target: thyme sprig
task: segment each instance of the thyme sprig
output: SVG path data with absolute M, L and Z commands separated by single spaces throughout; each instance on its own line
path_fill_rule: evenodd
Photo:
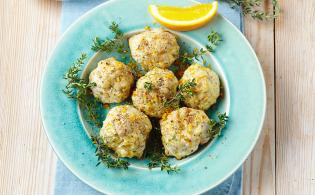
M 176 173 L 180 171 L 179 167 L 170 165 L 169 161 L 168 160 L 169 158 L 164 154 L 163 150 L 163 145 L 161 139 L 161 132 L 160 127 L 159 120 L 152 118 L 151 117 L 151 121 L 153 125 L 153 128 L 150 134 L 148 143 L 145 150 L 144 156 L 149 160 L 148 167 L 150 169 L 157 167 L 160 167 L 161 171 L 165 171 L 169 174 L 172 173 Z
M 202 56 L 208 52 L 206 51 L 213 52 L 214 52 L 218 45 L 223 41 L 220 34 L 216 31 L 212 30 L 208 36 L 207 38 L 208 40 L 208 44 L 204 46 L 207 49 L 202 48 L 198 49 L 199 48 L 194 48 L 192 52 L 182 51 L 179 57 L 175 62 L 176 68 L 177 66 L 175 73 L 178 78 L 181 78 L 184 72 L 190 65 L 194 63 L 194 61 L 202 61 L 202 63 L 205 67 L 207 64 L 207 60 Z
M 192 80 L 185 82 L 185 83 L 178 86 L 178 91 L 177 96 L 180 97 L 179 100 L 184 100 L 184 96 L 185 94 L 189 96 L 192 96 L 193 94 L 192 88 L 196 86 L 197 85 L 195 79 L 192 79 Z
M 83 53 L 74 63 L 67 72 L 64 77 L 68 82 L 63 92 L 70 98 L 77 100 L 79 103 L 87 113 L 89 120 L 95 124 L 99 127 L 101 126 L 101 116 L 99 113 L 99 111 L 102 107 L 96 99 L 91 95 L 90 88 L 95 86 L 95 83 L 89 83 L 87 80 L 80 78 L 79 73 L 85 60 L 87 57 L 87 55 Z M 96 147 L 95 153 L 98 158 L 99 162 L 98 161 L 97 166 L 102 162 L 109 168 L 120 168 L 127 169 L 130 162 L 117 158 L 113 158 L 111 154 L 111 150 L 105 145 L 103 141 L 100 137 L 92 136 L 91 139 L 93 143 Z
M 202 48 L 199 49 L 199 50 L 196 48 L 194 49 L 192 55 L 193 53 L 193 59 L 196 59 L 198 61 L 202 61 L 205 66 L 206 62 L 206 61 L 203 56 L 203 55 L 208 51 Z
M 217 116 L 219 120 L 217 121 L 213 119 L 210 119 L 209 126 L 210 140 L 212 140 L 217 137 L 221 135 L 221 132 L 224 127 L 225 127 L 229 117 L 225 114 L 227 113 L 217 113 Z
M 205 60 L 204 60 L 203 56 L 207 51 L 205 49 L 201 48 L 200 49 L 194 48 L 194 50 L 190 53 L 186 52 L 181 55 L 180 54 L 179 61 L 182 63 L 189 64 L 189 65 L 193 64 L 194 60 L 201 61 L 203 61 L 203 64 Z
M 208 36 L 207 39 L 208 37 L 208 45 L 207 43 L 206 47 L 209 52 L 214 52 L 216 48 L 222 41 L 221 35 L 217 32 L 213 30 L 212 30 Z
M 102 163 L 106 165 L 109 168 L 117 168 L 128 169 L 129 163 L 128 161 L 118 158 L 113 158 L 111 153 L 112 153 L 110 149 L 105 145 L 102 138 L 98 136 L 92 136 L 91 139 L 93 143 L 96 147 L 95 153 L 98 158 L 98 162 L 99 161 L 96 165 L 97 166 Z
M 188 81 L 183 84 L 179 85 L 178 88 L 177 93 L 169 100 L 165 102 L 164 101 L 164 106 L 166 107 L 178 105 L 179 104 L 174 104 L 176 103 L 184 100 L 185 98 L 185 96 L 191 97 L 194 94 L 193 89 L 197 84 L 196 85 L 195 79 L 191 79 L 193 80 Z
M 280 5 L 278 0 L 272 0 L 273 10 L 272 12 L 265 12 L 259 9 L 262 5 L 263 0 L 220 0 L 229 3 L 232 8 L 234 9 L 241 8 L 243 16 L 244 15 L 250 15 L 253 19 L 262 20 L 270 20 L 275 19 L 279 16 L 280 12 Z
M 102 118 L 98 111 L 99 111 L 99 107 L 100 107 L 98 102 L 91 94 L 90 88 L 95 86 L 97 84 L 93 83 L 89 83 L 88 80 L 80 78 L 79 73 L 84 62 L 87 57 L 86 53 L 82 53 L 80 57 L 75 61 L 64 76 L 64 79 L 66 79 L 68 83 L 66 85 L 65 89 L 63 89 L 63 91 L 69 98 L 77 100 L 86 112 L 87 114 L 88 120 L 93 123 L 100 128 L 101 124 Z
M 152 153 L 149 157 L 150 162 L 148 164 L 149 169 L 151 169 L 157 167 L 161 167 L 161 171 L 166 171 L 168 174 L 172 173 L 176 173 L 180 171 L 180 168 L 176 166 L 171 166 L 168 161 L 168 157 L 164 154 L 158 153 Z
M 100 39 L 99 37 L 95 37 L 92 44 L 91 49 L 94 51 L 101 51 L 109 53 L 112 52 L 117 52 L 121 55 L 121 59 L 125 64 L 131 68 L 132 72 L 136 79 L 144 75 L 144 71 L 140 68 L 136 62 L 132 57 L 125 42 L 126 39 L 125 39 L 123 31 L 120 29 L 118 23 L 117 23 L 113 21 L 109 27 L 108 27 L 114 35 L 114 38 L 110 39 L 111 38 L 107 38 L 104 40 Z
M 175 64 L 174 70 L 175 68 L 174 72 L 177 78 L 181 78 L 182 77 L 185 70 L 196 61 L 202 61 L 203 65 L 206 65 L 206 59 L 202 56 L 208 51 L 203 48 L 197 49 L 199 48 L 194 48 L 192 52 L 182 51 L 181 52 L 178 59 L 175 61 L 174 66 Z
M 119 27 L 118 23 L 117 23 L 113 21 L 109 27 L 109 28 L 115 35 L 115 37 L 116 39 L 121 37 L 123 36 L 123 32 L 122 31 Z
M 130 67 L 131 70 L 133 75 L 134 75 L 135 79 L 139 79 L 141 77 L 145 74 L 145 71 L 139 67 L 135 60 L 133 59 L 131 55 L 129 57 L 129 61 L 126 65 L 129 67 Z
M 107 38 L 104 40 L 100 39 L 99 37 L 95 37 L 92 44 L 91 49 L 96 52 L 98 51 L 111 52 L 116 51 L 121 54 L 129 53 L 125 46 L 124 42 L 124 38 L 123 33 L 116 22 L 112 22 L 109 28 L 112 32 L 114 34 L 114 38 L 113 39 Z

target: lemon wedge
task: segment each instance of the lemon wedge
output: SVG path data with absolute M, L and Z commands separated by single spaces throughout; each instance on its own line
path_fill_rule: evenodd
M 198 4 L 188 7 L 161 6 L 155 5 L 150 5 L 149 10 L 152 16 L 160 23 L 170 29 L 180 31 L 187 31 L 196 29 L 201 27 L 208 23 L 212 18 L 216 15 L 218 7 L 218 3 L 219 2 L 215 1 L 211 3 L 202 4 Z

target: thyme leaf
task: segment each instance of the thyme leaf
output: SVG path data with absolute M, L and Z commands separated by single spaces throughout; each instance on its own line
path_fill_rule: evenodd
M 217 121 L 213 119 L 210 119 L 209 126 L 210 140 L 212 140 L 217 137 L 221 135 L 221 132 L 224 127 L 225 127 L 229 117 L 225 114 L 227 113 L 220 114 L 222 113 L 217 113 L 217 116 L 219 120 Z
M 208 37 L 208 45 L 206 45 L 207 50 L 210 52 L 214 52 L 216 48 L 222 41 L 221 35 L 217 32 L 213 30 L 212 30 L 208 36 L 207 39 Z
M 269 20 L 276 19 L 279 15 L 281 10 L 280 7 L 279 0 L 272 0 L 273 10 L 272 12 L 265 12 L 261 10 L 259 10 L 259 7 L 262 7 L 262 0 L 221 0 L 221 1 L 229 3 L 232 8 L 235 9 L 241 8 L 243 16 L 244 15 L 250 15 L 253 19 L 262 20 Z
M 148 165 L 149 169 L 151 169 L 157 167 L 161 167 L 161 171 L 165 171 L 169 174 L 172 173 L 176 173 L 180 171 L 180 168 L 176 166 L 171 166 L 168 161 L 168 157 L 164 154 L 158 153 L 154 153 L 149 156 L 150 163 L 149 161 Z
M 190 65 L 194 63 L 195 59 L 197 61 L 202 61 L 203 65 L 207 65 L 205 64 L 207 63 L 203 55 L 208 51 L 203 48 L 197 49 L 199 48 L 194 48 L 192 52 L 182 51 L 181 52 L 179 57 L 174 63 L 175 67 L 173 68 L 175 69 L 174 72 L 177 78 L 181 78 L 182 77 L 184 72 Z
M 110 30 L 115 34 L 115 38 L 117 39 L 123 36 L 123 33 L 119 27 L 118 23 L 117 23 L 113 21 L 109 27 Z
M 123 33 L 116 22 L 112 22 L 109 28 L 112 32 L 114 34 L 114 38 L 113 39 L 107 38 L 104 40 L 100 39 L 99 37 L 95 37 L 92 44 L 91 49 L 96 52 L 98 51 L 111 52 L 116 51 L 121 54 L 124 54 L 128 52 L 126 48 L 125 49 L 124 38 Z
M 83 53 L 82 53 L 80 57 L 76 60 L 66 73 L 63 78 L 66 79 L 68 83 L 66 85 L 65 89 L 63 89 L 63 91 L 69 98 L 77 100 L 86 112 L 87 114 L 88 120 L 93 123 L 97 126 L 100 127 L 102 124 L 102 118 L 100 114 L 99 115 L 99 110 L 100 106 L 99 103 L 91 94 L 90 88 L 95 86 L 97 84 L 93 83 L 89 83 L 88 80 L 80 78 L 79 73 L 84 62 L 87 57 L 87 55 Z
M 164 101 L 164 106 L 167 107 L 171 106 L 175 106 L 178 105 L 174 103 L 176 103 L 184 100 L 186 95 L 187 96 L 189 97 L 193 96 L 194 93 L 192 89 L 197 85 L 195 81 L 195 79 L 191 79 L 193 80 L 188 81 L 183 84 L 179 85 L 178 88 L 177 93 L 169 100 L 165 102 Z
M 172 173 L 176 173 L 180 171 L 180 169 L 176 166 L 171 166 L 168 161 L 168 157 L 164 154 L 163 150 L 163 145 L 161 139 L 161 133 L 160 129 L 159 120 L 151 118 L 151 122 L 152 122 L 154 128 L 152 130 L 150 134 L 148 143 L 145 150 L 144 156 L 149 160 L 148 167 L 150 169 L 157 167 L 161 167 L 161 171 L 165 171 L 169 174 Z
M 95 153 L 98 158 L 98 162 L 99 161 L 96 165 L 97 166 L 101 163 L 105 164 L 108 168 L 117 168 L 128 169 L 129 163 L 128 161 L 118 158 L 113 158 L 111 152 L 111 151 L 104 143 L 102 138 L 98 136 L 92 136 L 91 139 L 93 143 L 96 147 Z
M 133 75 L 134 75 L 135 79 L 137 79 L 141 77 L 145 74 L 144 70 L 140 68 L 136 62 L 132 57 L 132 56 L 129 57 L 129 61 L 126 65 L 129 67 L 130 67 L 131 70 Z
M 207 51 L 202 48 L 198 50 L 197 48 L 194 48 L 193 52 L 191 53 L 186 52 L 181 55 L 180 54 L 179 61 L 182 63 L 191 65 L 192 63 L 193 65 L 194 60 L 196 60 L 200 61 L 200 60 L 204 61 L 204 60 L 203 56 L 206 52 Z

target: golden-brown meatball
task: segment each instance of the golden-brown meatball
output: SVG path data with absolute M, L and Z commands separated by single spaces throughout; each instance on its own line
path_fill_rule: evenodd
M 91 88 L 93 95 L 103 103 L 117 103 L 121 102 L 127 98 L 130 94 L 130 90 L 134 82 L 134 78 L 130 69 L 130 68 L 123 63 L 116 60 L 116 59 L 112 57 L 107 59 L 106 59 L 99 62 L 97 68 L 92 71 L 89 76 L 89 82 L 97 85 Z
M 204 111 L 185 107 L 179 109 L 172 112 L 168 114 L 166 118 L 161 119 L 160 123 L 161 127 L 162 140 L 165 150 L 165 154 L 169 156 L 175 156 L 177 159 L 181 159 L 191 154 L 197 150 L 200 144 L 204 144 L 208 142 L 210 138 L 209 128 L 209 124 L 210 120 Z
M 190 95 L 184 94 L 184 103 L 189 107 L 197 109 L 206 110 L 212 105 L 216 103 L 216 101 L 220 94 L 220 81 L 218 75 L 213 71 L 206 67 L 202 66 L 198 64 L 194 64 L 189 67 L 184 73 L 183 77 L 180 79 L 179 83 L 181 84 L 185 83 L 194 79 L 196 83 L 196 85 L 192 90 L 194 95 Z
M 135 157 L 140 158 L 142 155 L 145 148 L 146 141 L 152 128 L 151 122 L 147 116 L 143 113 L 137 109 L 132 106 L 128 105 L 123 105 L 112 108 L 107 115 L 107 116 L 100 131 L 100 135 L 103 139 L 105 144 L 110 148 L 114 150 L 116 154 L 120 157 Z
M 152 30 L 147 30 L 139 34 L 132 36 L 129 40 L 129 45 L 131 52 L 132 56 L 135 60 L 137 62 L 142 65 L 145 70 L 151 70 L 156 67 L 165 69 L 169 67 L 179 56 L 179 46 L 174 35 L 162 29 L 156 29 Z
M 132 99 L 134 106 L 148 115 L 152 117 L 156 117 L 160 118 L 165 113 L 171 111 L 172 107 L 165 106 L 165 102 L 170 99 L 176 94 L 176 90 L 178 85 L 178 80 L 174 75 L 172 71 L 164 69 L 155 68 L 142 77 L 137 81 L 137 86 L 135 91 L 133 92 Z

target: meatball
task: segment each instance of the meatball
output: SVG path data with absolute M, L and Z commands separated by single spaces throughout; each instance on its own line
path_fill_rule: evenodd
M 146 74 L 137 81 L 137 85 L 135 90 L 132 95 L 132 99 L 134 106 L 148 115 L 154 117 L 160 118 L 165 113 L 172 111 L 172 108 L 168 106 L 165 106 L 165 102 L 166 102 L 170 99 L 175 96 L 178 83 L 178 81 L 171 70 L 156 68 Z
M 143 113 L 132 106 L 128 105 L 123 105 L 112 108 L 108 113 L 106 118 L 100 131 L 100 135 L 108 147 L 114 150 L 116 154 L 120 157 L 135 157 L 140 158 L 142 155 L 146 145 L 146 141 L 152 128 L 151 122 L 147 116 Z
M 165 31 L 162 29 L 155 29 L 153 30 L 147 30 L 139 34 L 132 36 L 129 40 L 129 45 L 131 52 L 132 56 L 136 62 L 142 65 L 145 70 L 151 70 L 156 67 L 161 68 L 168 68 L 179 56 L 179 46 L 174 35 L 169 32 Z
M 198 64 L 194 64 L 189 67 L 184 73 L 183 77 L 180 79 L 179 83 L 182 84 L 193 79 L 195 79 L 196 85 L 193 89 L 193 95 L 185 94 L 184 95 L 184 102 L 186 106 L 197 109 L 206 110 L 212 105 L 216 103 L 216 101 L 220 94 L 220 81 L 218 75 L 213 71 L 206 67 L 202 66 Z
M 210 128 L 209 124 L 210 120 L 204 111 L 185 107 L 183 107 L 170 113 L 167 117 L 160 120 L 162 139 L 163 144 L 165 149 L 165 154 L 169 156 L 174 156 L 178 159 L 181 159 L 195 152 L 198 148 L 199 144 L 204 144 L 208 142 L 210 138 L 209 128 Z
M 116 59 L 112 57 L 107 59 L 106 59 L 99 62 L 97 68 L 92 71 L 89 76 L 89 82 L 97 85 L 91 88 L 93 94 L 95 98 L 99 99 L 103 103 L 118 103 L 122 101 L 129 97 L 131 87 L 132 87 L 134 80 L 132 73 L 130 68 L 123 63 L 116 60 Z

